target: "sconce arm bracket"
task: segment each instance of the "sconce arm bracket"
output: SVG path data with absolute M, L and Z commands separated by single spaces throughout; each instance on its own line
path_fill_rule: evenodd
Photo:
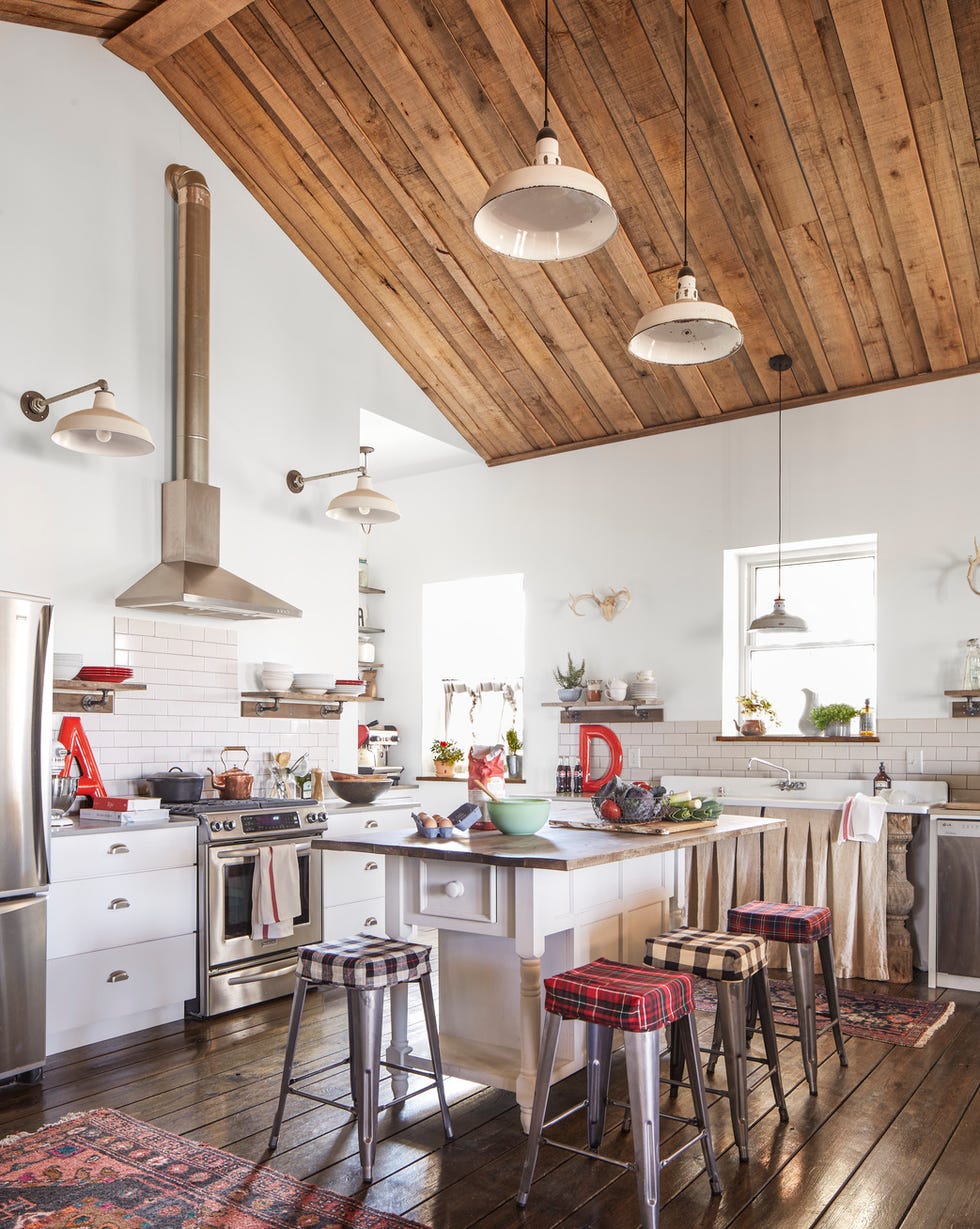
M 36 422 L 43 421 L 47 418 L 50 405 L 81 393 L 98 389 L 104 392 L 110 391 L 106 379 L 101 379 L 91 383 L 68 391 L 53 397 L 45 397 L 37 391 L 29 390 L 24 393 L 20 400 L 20 406 L 25 416 Z

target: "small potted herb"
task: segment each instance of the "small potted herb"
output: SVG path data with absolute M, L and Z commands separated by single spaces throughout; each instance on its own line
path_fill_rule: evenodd
M 816 706 L 811 710 L 810 717 L 814 725 L 827 737 L 846 737 L 850 736 L 851 722 L 858 714 L 858 710 L 850 704 L 844 703 L 833 703 L 826 705 Z
M 523 742 L 519 739 L 516 729 L 512 727 L 505 732 L 505 738 L 508 752 L 507 757 L 507 769 L 509 777 L 517 779 L 522 777 L 522 757 L 520 753 L 523 747 Z
M 586 671 L 584 658 L 579 666 L 575 666 L 568 652 L 566 669 L 556 668 L 554 672 L 554 678 L 558 685 L 558 697 L 561 702 L 574 702 L 580 699 Z
M 460 747 L 452 740 L 434 740 L 430 749 L 434 762 L 436 776 L 442 778 L 452 778 L 455 773 L 455 764 L 462 760 L 464 754 Z
M 760 696 L 755 690 L 748 694 L 736 697 L 740 715 L 739 727 L 739 733 L 748 737 L 757 737 L 765 735 L 767 726 L 761 717 L 766 716 L 776 726 L 781 724 L 774 708 L 769 700 Z

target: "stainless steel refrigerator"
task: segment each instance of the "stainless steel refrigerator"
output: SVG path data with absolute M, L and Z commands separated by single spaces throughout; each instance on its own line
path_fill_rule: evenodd
M 0 592 L 0 1080 L 14 1075 L 25 1081 L 40 1077 L 45 1059 L 46 911 L 49 882 L 49 846 L 51 707 L 50 629 L 52 604 L 44 598 Z

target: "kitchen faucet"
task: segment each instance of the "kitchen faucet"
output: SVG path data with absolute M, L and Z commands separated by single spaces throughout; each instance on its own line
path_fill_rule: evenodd
M 801 790 L 807 788 L 807 784 L 804 780 L 793 779 L 789 769 L 757 757 L 753 757 L 749 759 L 747 767 L 751 770 L 754 765 L 764 765 L 786 773 L 786 780 L 777 782 L 777 788 L 784 790 Z

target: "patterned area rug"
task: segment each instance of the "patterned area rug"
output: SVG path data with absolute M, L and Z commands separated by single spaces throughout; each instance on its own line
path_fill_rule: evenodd
M 223 1151 L 164 1132 L 111 1109 L 99 1109 L 67 1118 L 27 1135 L 0 1140 L 0 1228 L 5 1229 L 307 1229 L 425 1229 L 416 1222 L 363 1207 L 346 1198 L 239 1159 Z
M 955 1009 L 954 1002 L 931 1002 L 855 992 L 841 989 L 838 993 L 841 1013 L 841 1027 L 845 1034 L 896 1045 L 918 1048 L 924 1046 L 931 1036 L 947 1022 Z M 771 980 L 770 985 L 776 1023 L 797 1027 L 797 1011 L 791 982 Z M 696 1010 L 713 1012 L 715 1008 L 715 991 L 710 982 L 695 979 Z M 820 1013 L 827 1013 L 826 995 L 817 986 L 816 1003 L 818 1030 L 827 1020 L 820 1020 Z

